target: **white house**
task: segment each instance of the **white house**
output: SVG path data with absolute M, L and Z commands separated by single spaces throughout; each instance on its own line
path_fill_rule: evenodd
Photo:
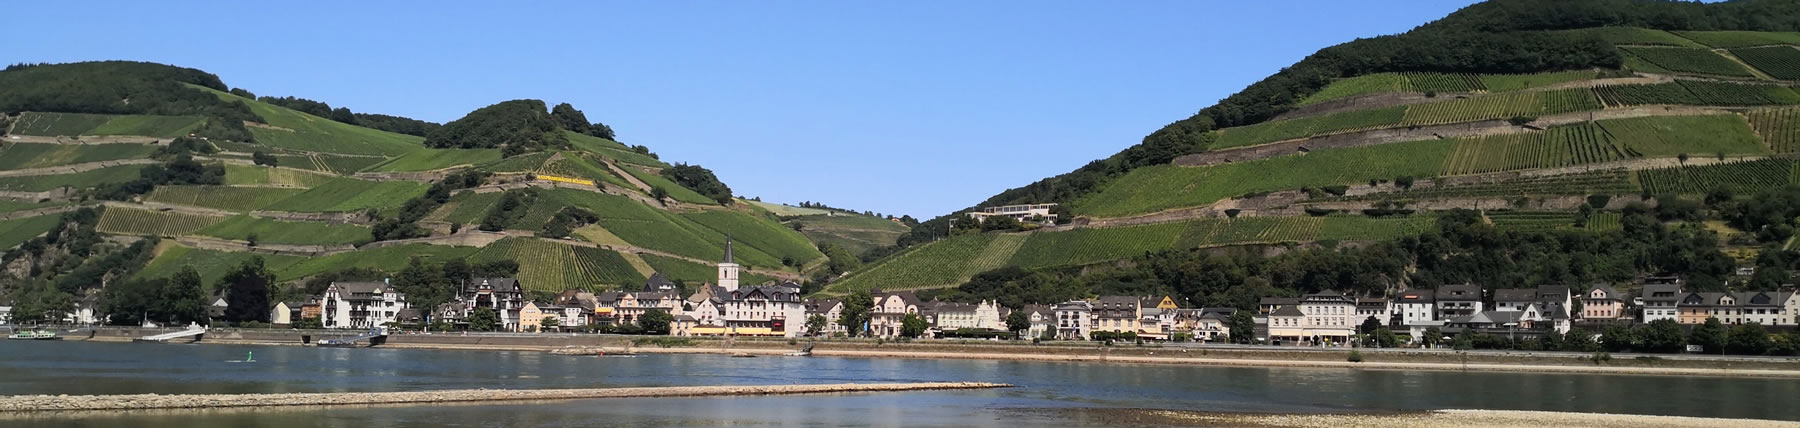
M 1660 320 L 1678 321 L 1678 302 L 1683 295 L 1678 284 L 1661 283 L 1657 284 L 1645 283 L 1642 288 L 1639 299 L 1642 306 L 1641 321 L 1645 323 Z
M 1435 319 L 1446 320 L 1456 317 L 1471 316 L 1484 310 L 1481 289 L 1473 284 L 1442 285 L 1435 291 L 1436 309 Z
M 907 314 L 919 314 L 921 303 L 912 292 L 896 292 L 894 293 L 873 293 L 874 303 L 868 329 L 871 335 L 878 337 L 896 337 L 900 334 L 902 321 Z
M 1402 293 L 1394 299 L 1393 310 L 1399 317 L 1400 326 L 1404 327 L 1435 320 L 1435 294 L 1430 290 L 1414 290 Z
M 405 296 L 384 282 L 333 282 L 325 291 L 322 300 L 323 304 L 322 323 L 325 328 L 369 328 L 382 326 L 396 321 L 400 310 L 407 308 Z
M 1087 301 L 1077 300 L 1055 305 L 1054 310 L 1058 339 L 1069 340 L 1087 340 L 1093 328 L 1093 304 Z
M 806 316 L 809 321 L 815 315 L 824 317 L 827 325 L 818 333 L 823 336 L 833 336 L 839 334 L 846 333 L 846 328 L 838 322 L 845 304 L 839 299 L 806 300 Z

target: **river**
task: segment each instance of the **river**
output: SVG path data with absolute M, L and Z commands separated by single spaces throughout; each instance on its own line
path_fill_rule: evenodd
M 557 356 L 539 352 L 322 348 L 279 346 L 0 341 L 0 395 L 41 394 L 238 393 L 386 391 L 485 388 L 577 388 L 641 386 L 940 381 L 982 381 L 1015 384 L 1015 389 L 761 397 L 610 399 L 517 404 L 158 412 L 88 416 L 0 416 L 0 427 L 129 426 L 149 427 L 586 426 L 741 426 L 748 425 L 863 426 L 1088 426 L 1115 422 L 1082 413 L 1082 409 L 1145 408 L 1240 412 L 1332 412 L 1443 409 L 1498 409 L 1800 420 L 1800 408 L 1786 402 L 1800 393 L 1800 382 L 1786 379 L 1408 371 L 1297 368 L 1257 368 L 1002 361 L 768 357 L 734 358 L 718 355 L 645 355 L 633 357 Z M 240 362 L 253 352 L 255 362 Z

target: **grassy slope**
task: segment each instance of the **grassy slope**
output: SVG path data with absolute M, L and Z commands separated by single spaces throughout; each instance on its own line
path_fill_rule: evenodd
M 325 174 L 291 169 L 231 164 L 226 164 L 226 185 L 262 185 L 286 187 L 309 188 L 324 184 L 333 180 L 336 176 Z
M 195 89 L 209 91 L 225 101 L 242 101 L 271 126 L 281 128 L 251 127 L 252 132 L 258 144 L 293 150 L 344 154 L 398 156 L 424 150 L 422 137 L 393 133 L 341 123 L 324 118 L 210 89 L 193 86 Z
M 628 165 L 621 165 L 621 169 L 653 188 L 663 188 L 674 200 L 687 203 L 705 205 L 717 205 L 717 202 L 690 189 L 680 185 L 660 175 L 647 172 Z
M 830 292 L 839 293 L 870 289 L 906 289 L 950 286 L 962 283 L 975 274 L 1004 264 L 1014 254 L 1003 245 L 990 251 L 990 246 L 1001 239 L 1016 240 L 1015 245 L 1024 241 L 1026 237 L 1017 235 L 966 234 L 919 246 L 878 263 L 830 285 Z M 1011 250 L 1016 250 L 1018 246 L 1011 246 Z M 992 263 L 996 259 L 1002 263 Z
M 1072 208 L 1078 214 L 1104 217 L 1146 213 L 1173 208 L 1202 205 L 1248 193 L 1365 182 L 1372 179 L 1390 179 L 1400 176 L 1426 177 L 1434 175 L 1454 144 L 1446 141 L 1420 141 L 1356 148 L 1331 150 L 1245 162 L 1204 167 L 1183 167 L 1168 165 L 1139 168 L 1111 181 L 1099 190 L 1077 201 Z
M 909 229 L 905 226 L 889 220 L 859 215 L 840 214 L 831 216 L 819 215 L 802 216 L 788 221 L 802 225 L 801 233 L 816 242 L 836 244 L 857 255 L 872 248 L 893 245 L 899 236 Z
M 221 186 L 159 186 L 144 198 L 149 201 L 211 208 L 241 212 L 246 212 L 260 209 L 280 200 L 305 192 L 304 189 L 292 188 L 243 187 Z
M 100 184 L 130 181 L 139 177 L 139 170 L 144 166 L 138 165 L 124 165 L 91 170 L 78 173 L 41 176 L 11 177 L 0 177 L 0 190 L 37 192 L 55 189 L 65 186 L 76 188 L 92 187 Z
M 134 278 L 162 278 L 171 276 L 178 272 L 185 266 L 192 266 L 199 273 L 207 289 L 212 289 L 227 272 L 253 257 L 262 257 L 266 268 L 274 272 L 279 272 L 304 259 L 299 257 L 238 252 L 225 252 L 191 248 L 164 241 L 165 248 L 146 267 L 134 275 Z M 283 277 L 279 279 L 294 279 Z
M 204 124 L 205 118 L 192 116 L 113 115 L 74 113 L 58 113 L 26 112 L 21 114 L 18 124 L 14 126 L 13 133 L 22 135 L 57 136 L 107 136 L 116 135 L 173 138 L 185 135 Z
M 646 279 L 622 257 L 613 251 L 583 247 L 529 238 L 507 238 L 483 248 L 471 257 L 472 262 L 485 262 L 507 259 L 519 261 L 521 266 L 518 277 L 526 288 L 548 291 L 561 291 L 567 289 L 616 289 L 626 286 L 640 284 Z
M 502 157 L 499 149 L 424 149 L 395 158 L 368 168 L 367 171 L 384 172 L 398 172 L 429 171 L 453 167 L 461 165 L 475 165 L 500 161 Z
M 622 162 L 659 168 L 668 167 L 668 164 L 650 156 L 638 153 L 621 143 L 615 141 L 589 136 L 568 131 L 564 131 L 571 144 L 580 149 L 598 154 Z

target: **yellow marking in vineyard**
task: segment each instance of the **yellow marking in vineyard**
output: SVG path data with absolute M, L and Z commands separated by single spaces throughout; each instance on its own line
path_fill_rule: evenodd
M 591 186 L 595 186 L 595 182 L 591 180 L 573 178 L 549 175 L 536 175 L 537 179 L 549 181 L 561 182 Z

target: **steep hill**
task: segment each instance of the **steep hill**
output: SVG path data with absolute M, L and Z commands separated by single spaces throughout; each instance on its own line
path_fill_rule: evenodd
M 1531 277 L 1482 278 L 1465 269 L 1438 270 L 1421 258 L 1454 257 L 1423 250 L 1392 271 L 1327 270 L 1319 281 L 1287 272 L 1258 272 L 1282 261 L 1362 257 L 1361 250 L 1322 251 L 1307 249 L 1398 245 L 1466 230 L 1469 222 L 1528 240 L 1579 234 L 1585 239 L 1615 239 L 1621 219 L 1632 225 L 1649 213 L 1659 232 L 1681 234 L 1685 223 L 1731 223 L 1713 242 L 1750 255 L 1784 250 L 1785 233 L 1761 233 L 1737 211 L 1758 192 L 1779 192 L 1796 178 L 1794 106 L 1800 105 L 1794 64 L 1800 64 L 1800 4 L 1775 1 L 1739 1 L 1714 4 L 1625 0 L 1586 1 L 1498 0 L 1474 5 L 1403 34 L 1358 40 L 1326 48 L 1194 115 L 1150 133 L 1138 144 L 1074 171 L 1003 192 L 967 210 L 926 221 L 897 239 L 901 249 L 850 274 L 826 290 L 834 294 L 864 289 L 942 289 L 945 298 L 992 292 L 995 281 L 1029 281 L 1073 293 L 1165 291 L 1207 304 L 1241 304 L 1243 296 L 1190 288 L 1194 279 L 1167 275 L 1218 254 L 1233 254 L 1229 277 L 1275 287 L 1263 293 L 1307 292 L 1373 282 L 1370 292 L 1465 281 L 1508 287 L 1534 281 L 1616 281 L 1643 274 L 1699 274 L 1722 288 L 1727 280 L 1721 270 L 1645 260 L 1619 270 L 1530 272 Z M 1074 222 L 1031 230 L 983 231 L 962 214 L 979 208 L 1054 202 L 1067 209 Z M 1508 254 L 1480 262 L 1495 265 L 1526 263 L 1524 256 Z
M 701 194 L 726 187 L 702 167 L 683 165 L 692 175 L 676 174 L 648 148 L 612 141 L 612 127 L 589 120 L 571 105 L 528 100 L 504 101 L 442 126 L 403 117 L 358 113 L 301 98 L 259 98 L 201 71 L 147 63 L 96 62 L 12 67 L 0 74 L 4 139 L 0 144 L 0 247 L 7 248 L 0 298 L 18 293 L 87 295 L 116 280 L 169 277 L 187 266 L 195 268 L 209 286 L 252 256 L 260 256 L 279 282 L 297 284 L 310 278 L 342 275 L 398 275 L 416 259 L 435 265 L 454 259 L 477 265 L 512 261 L 529 287 L 542 291 L 632 288 L 654 273 L 693 283 L 712 281 L 728 235 L 734 242 L 736 262 L 748 266 L 747 283 L 798 279 L 826 265 L 827 256 L 783 219 L 735 199 Z M 87 264 L 63 262 L 71 249 L 106 254 L 137 250 L 108 268 L 105 281 L 75 284 L 51 292 L 31 284 L 58 283 Z M 64 245 L 65 228 L 106 242 Z M 202 132 L 209 127 L 240 130 L 236 134 Z M 112 242 L 146 242 L 146 246 L 107 245 Z M 408 133 L 377 130 L 361 124 L 376 125 Z M 706 186 L 687 186 L 698 175 Z

